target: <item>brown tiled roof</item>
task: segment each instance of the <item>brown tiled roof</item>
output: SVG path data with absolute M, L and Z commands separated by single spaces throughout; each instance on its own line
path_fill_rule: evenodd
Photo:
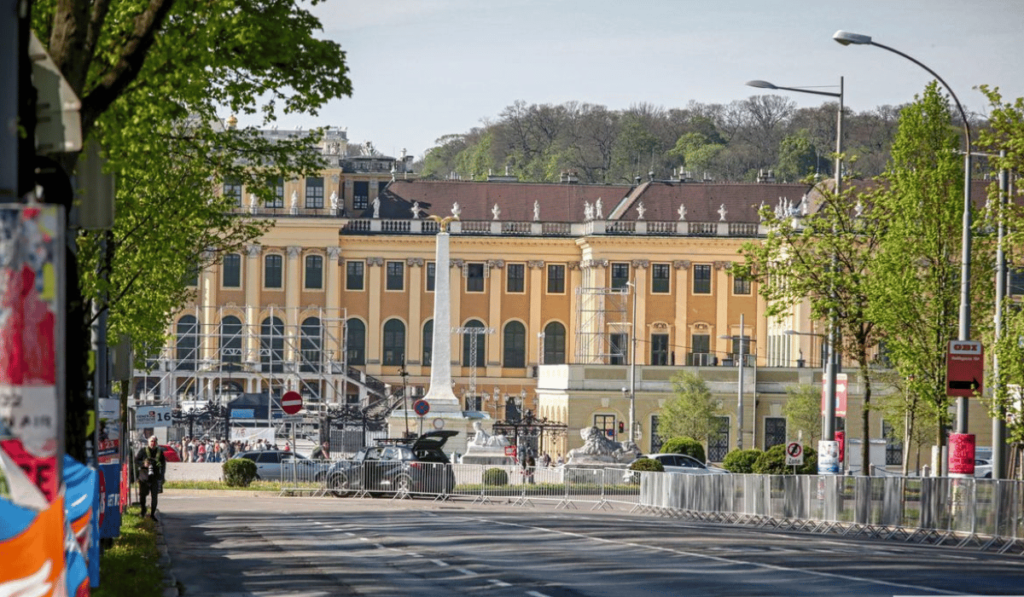
M 540 220 L 546 222 L 582 222 L 585 218 L 585 201 L 594 204 L 601 198 L 605 219 L 637 220 L 636 206 L 642 200 L 645 210 L 644 219 L 654 221 L 678 221 L 679 204 L 686 205 L 686 221 L 720 221 L 719 208 L 725 204 L 727 222 L 759 222 L 757 211 L 761 203 L 776 205 L 782 197 L 796 205 L 810 187 L 804 184 L 705 183 L 681 183 L 665 181 L 646 182 L 639 186 L 485 182 L 439 181 L 393 181 L 381 195 L 380 217 L 387 219 L 409 219 L 413 202 L 419 202 L 422 215 L 449 216 L 454 202 L 459 202 L 462 220 L 493 220 L 492 208 L 496 203 L 500 208 L 499 221 L 532 221 L 534 201 L 540 204 Z M 372 208 L 360 215 L 368 217 L 372 216 Z

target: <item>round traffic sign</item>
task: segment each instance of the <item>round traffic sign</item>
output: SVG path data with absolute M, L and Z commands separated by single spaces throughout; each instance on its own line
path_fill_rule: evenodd
M 413 406 L 414 412 L 421 417 L 426 415 L 429 411 L 430 407 L 429 403 L 425 400 L 420 399 L 416 401 Z
M 798 458 L 802 457 L 803 449 L 802 445 L 797 442 L 791 442 L 787 444 L 786 450 L 789 457 Z
M 297 392 L 293 391 L 289 391 L 282 396 L 281 403 L 282 410 L 287 414 L 292 415 L 296 414 L 301 410 L 303 401 L 301 395 Z

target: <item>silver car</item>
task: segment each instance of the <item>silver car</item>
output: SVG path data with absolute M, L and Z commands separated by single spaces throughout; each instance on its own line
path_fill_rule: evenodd
M 267 450 L 263 451 L 248 451 L 237 454 L 234 458 L 243 458 L 251 460 L 257 464 L 257 479 L 278 481 L 293 480 L 303 482 L 318 482 L 322 474 L 329 466 L 329 462 L 314 461 L 291 451 L 277 450 Z
M 662 463 L 665 472 L 689 474 L 701 475 L 712 474 L 729 474 L 729 471 L 717 467 L 706 465 L 695 458 L 686 454 L 668 453 L 660 453 L 658 454 L 642 455 L 637 460 L 645 458 L 656 460 Z M 634 471 L 627 471 L 624 477 L 628 481 L 632 480 Z

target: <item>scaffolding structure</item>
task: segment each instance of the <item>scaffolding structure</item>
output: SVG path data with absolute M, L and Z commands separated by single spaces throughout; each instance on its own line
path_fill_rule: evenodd
M 307 416 L 319 420 L 332 406 L 347 405 L 367 409 L 372 399 L 383 396 L 383 383 L 349 367 L 346 340 L 346 310 L 317 307 L 287 309 L 273 306 L 217 307 L 199 305 L 188 309 L 178 317 L 172 337 L 147 370 L 136 370 L 134 396 L 137 403 L 159 404 L 178 409 L 192 405 L 223 405 L 243 394 L 265 394 L 277 402 L 287 390 L 302 394 Z M 268 427 L 275 424 L 268 408 Z
M 580 287 L 576 289 L 576 331 L 575 364 L 624 364 L 628 362 L 628 340 L 631 336 L 631 323 L 627 317 L 630 288 Z

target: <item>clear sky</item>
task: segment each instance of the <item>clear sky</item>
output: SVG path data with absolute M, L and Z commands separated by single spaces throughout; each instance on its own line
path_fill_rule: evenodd
M 871 46 L 842 46 L 831 39 L 838 29 L 870 35 L 874 40 L 916 58 L 942 76 L 969 112 L 986 113 L 987 101 L 974 87 L 984 84 L 1000 87 L 1006 99 L 1024 98 L 1024 0 L 564 0 L 327 0 L 313 9 L 324 25 L 323 36 L 339 42 L 347 54 L 354 95 L 328 104 L 317 117 L 293 115 L 279 120 L 279 128 L 322 126 L 347 127 L 350 142 L 370 141 L 382 152 L 396 156 L 404 148 L 419 158 L 442 135 L 465 132 L 498 114 L 518 99 L 530 104 L 592 103 L 618 110 L 643 102 L 668 109 L 685 106 L 690 100 L 723 104 L 767 92 L 744 86 L 746 80 L 765 79 L 777 85 L 837 91 L 840 76 L 845 78 L 845 104 L 857 112 L 913 100 L 931 78 L 925 70 L 896 54 Z M 799 106 L 813 106 L 826 99 L 807 94 L 787 93 Z M 241 124 L 260 125 L 255 119 Z

